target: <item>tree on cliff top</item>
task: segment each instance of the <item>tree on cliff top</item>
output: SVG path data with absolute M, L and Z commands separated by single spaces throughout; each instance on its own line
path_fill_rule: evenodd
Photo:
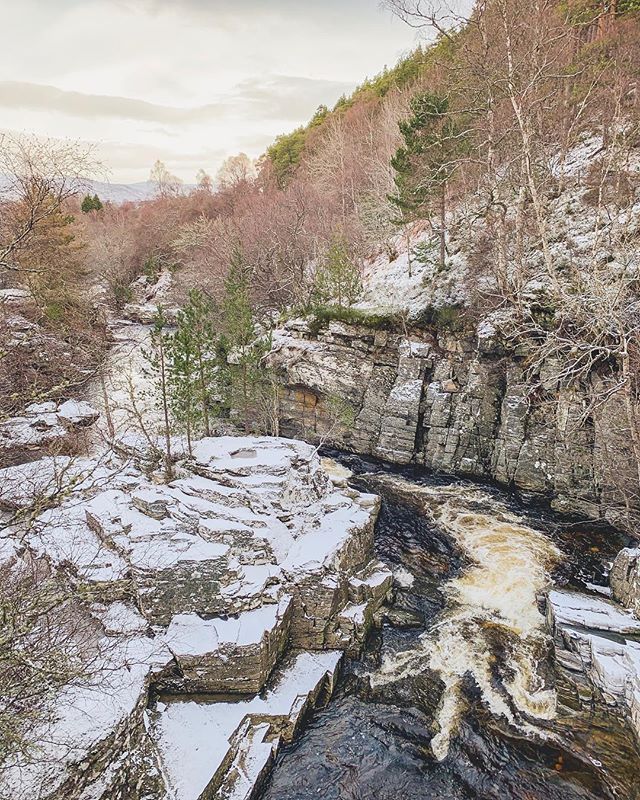
M 395 174 L 396 193 L 388 198 L 400 211 L 398 222 L 404 224 L 432 214 L 434 198 L 437 202 L 439 215 L 440 263 L 444 268 L 446 252 L 446 230 L 447 186 L 466 149 L 466 132 L 451 111 L 448 98 L 424 91 L 414 96 L 411 101 L 411 117 L 398 123 L 405 144 L 398 149 L 391 161 Z
M 315 300 L 322 304 L 334 302 L 340 307 L 351 306 L 357 299 L 362 289 L 360 275 L 356 264 L 349 250 L 349 244 L 344 234 L 334 234 L 325 255 L 321 259 L 316 272 L 314 286 L 314 294 Z

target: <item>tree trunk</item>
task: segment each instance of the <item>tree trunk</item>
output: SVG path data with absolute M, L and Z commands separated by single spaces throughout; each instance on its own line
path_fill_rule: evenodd
M 206 383 L 202 353 L 199 349 L 198 354 L 199 382 L 200 384 L 200 395 L 203 417 L 204 430 L 207 437 L 211 436 L 210 427 L 210 423 L 208 403 L 208 391 Z
M 164 423 L 165 451 L 165 478 L 168 482 L 172 479 L 173 475 L 171 448 L 171 435 L 169 409 L 167 391 L 166 371 L 164 345 L 161 340 L 159 348 L 161 379 L 161 384 L 162 400 Z
M 100 381 L 106 418 L 108 435 L 112 441 L 115 437 L 115 430 L 111 413 L 110 405 L 105 382 L 104 374 L 101 369 L 100 377 Z
M 447 185 L 445 181 L 442 186 L 440 201 L 440 229 L 439 233 L 440 239 L 440 266 L 443 271 L 445 267 L 446 255 L 446 195 Z

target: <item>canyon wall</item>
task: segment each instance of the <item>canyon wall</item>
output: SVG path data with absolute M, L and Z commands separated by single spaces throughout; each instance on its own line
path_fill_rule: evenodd
M 417 464 L 441 472 L 497 481 L 501 484 L 545 496 L 556 510 L 632 529 L 636 520 L 637 483 L 622 402 L 615 396 L 590 411 L 585 390 L 559 384 L 554 363 L 545 364 L 534 389 L 527 371 L 527 352 L 509 349 L 497 329 L 485 320 L 473 332 L 414 328 L 400 332 L 332 321 L 317 330 L 305 320 L 292 320 L 276 333 L 270 360 L 283 385 L 280 415 L 281 434 L 334 445 L 399 464 Z

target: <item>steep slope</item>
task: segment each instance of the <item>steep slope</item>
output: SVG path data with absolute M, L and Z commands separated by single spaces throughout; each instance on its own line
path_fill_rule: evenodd
M 606 364 L 571 382 L 563 371 L 560 351 L 547 346 L 563 322 L 564 309 L 555 307 L 539 253 L 531 252 L 529 276 L 518 290 L 516 303 L 500 299 L 494 273 L 477 269 L 477 243 L 489 234 L 485 221 L 467 205 L 453 209 L 448 220 L 447 257 L 445 269 L 434 259 L 417 257 L 434 238 L 428 227 L 416 225 L 408 245 L 401 237 L 392 242 L 393 260 L 384 253 L 365 264 L 363 298 L 353 310 L 334 309 L 334 321 L 291 320 L 276 334 L 271 363 L 279 370 L 285 391 L 280 422 L 285 434 L 325 439 L 350 449 L 400 463 L 417 462 L 435 470 L 496 480 L 551 497 L 555 508 L 631 528 L 636 517 L 637 476 L 630 444 L 628 409 L 622 391 L 598 391 L 611 377 Z M 555 165 L 556 178 L 562 187 L 548 203 L 548 227 L 555 262 L 571 265 L 564 282 L 572 293 L 581 274 L 588 280 L 595 264 L 606 264 L 607 283 L 619 291 L 640 267 L 637 239 L 640 228 L 640 200 L 638 196 L 602 221 L 582 178 L 609 158 L 600 138 L 589 136 Z M 640 149 L 630 151 L 626 169 L 636 188 L 640 183 Z M 352 408 L 354 425 L 347 425 L 335 415 L 336 397 Z M 507 208 L 507 220 L 516 218 L 515 202 Z M 566 333 L 569 350 L 581 346 Z M 595 303 L 604 312 L 607 298 L 603 295 Z M 543 318 L 535 330 L 531 320 Z

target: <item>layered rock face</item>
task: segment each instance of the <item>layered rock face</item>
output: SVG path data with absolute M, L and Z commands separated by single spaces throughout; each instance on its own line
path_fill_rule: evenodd
M 19 757 L 1 773 L 0 794 L 20 800 L 33 797 L 70 800 L 241 798 L 249 797 L 268 769 L 280 742 L 291 740 L 308 710 L 331 692 L 343 652 L 358 653 L 377 610 L 392 589 L 392 574 L 373 559 L 373 530 L 379 499 L 345 487 L 340 470 L 325 469 L 311 446 L 291 440 L 223 437 L 196 442 L 193 458 L 180 463 L 175 480 L 167 485 L 155 484 L 135 468 L 111 455 L 108 460 L 50 458 L 3 470 L 0 476 L 11 509 L 46 508 L 26 525 L 16 521 L 1 553 L 12 569 L 28 559 L 44 563 L 70 587 L 69 608 L 83 636 L 77 642 L 84 668 L 58 692 L 29 736 L 39 753 L 36 758 Z
M 614 598 L 624 606 L 631 609 L 640 620 L 640 548 L 625 548 L 619 553 L 614 562 L 610 576 L 610 582 Z
M 571 592 L 551 591 L 547 605 L 549 626 L 554 638 L 556 664 L 568 688 L 562 696 L 563 703 L 570 708 L 591 711 L 598 709 L 618 718 L 623 725 L 628 725 L 640 742 L 640 619 L 606 599 Z
M 634 481 L 623 409 L 614 398 L 585 416 L 586 394 L 559 386 L 552 363 L 545 367 L 547 374 L 539 376 L 545 391 L 533 395 L 526 373 L 526 353 L 508 353 L 497 328 L 485 320 L 472 335 L 412 329 L 409 333 L 395 333 L 333 321 L 316 334 L 304 320 L 290 321 L 275 335 L 271 363 L 279 372 L 284 388 L 281 412 L 281 432 L 313 441 L 322 439 L 348 449 L 398 463 L 417 463 L 447 473 L 487 478 L 551 497 L 556 510 L 577 513 L 589 519 L 605 518 L 613 524 L 630 527 L 635 516 L 624 504 L 624 497 L 634 496 Z M 346 426 L 336 410 L 340 403 L 350 406 L 355 421 Z
M 619 553 L 614 561 L 610 575 L 611 591 L 601 587 L 602 597 L 565 591 L 550 591 L 547 602 L 547 617 L 549 627 L 554 638 L 555 661 L 566 685 L 563 702 L 571 708 L 587 710 L 601 709 L 619 718 L 624 725 L 628 725 L 640 743 L 640 584 L 638 566 L 640 559 L 640 549 L 625 548 Z

